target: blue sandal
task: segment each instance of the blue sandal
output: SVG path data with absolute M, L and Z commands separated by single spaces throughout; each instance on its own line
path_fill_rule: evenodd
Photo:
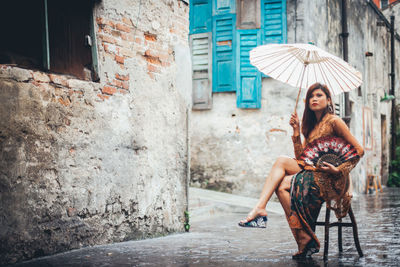
M 239 222 L 238 225 L 242 227 L 262 228 L 266 228 L 267 222 L 268 221 L 267 216 L 258 216 L 252 220 L 244 223 L 243 222 Z

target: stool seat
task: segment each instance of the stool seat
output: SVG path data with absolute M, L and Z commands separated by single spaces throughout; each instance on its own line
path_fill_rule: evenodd
M 358 231 L 356 222 L 351 206 L 350 207 L 348 212 L 348 216 L 349 216 L 351 221 L 350 223 L 346 223 L 342 222 L 342 219 L 340 219 L 336 222 L 330 223 L 330 213 L 331 211 L 327 206 L 326 211 L 325 218 L 325 222 L 319 222 L 317 221 L 315 225 L 318 226 L 325 226 L 324 252 L 324 260 L 327 260 L 328 256 L 329 242 L 329 228 L 332 227 L 338 227 L 338 242 L 339 252 L 343 252 L 342 239 L 342 227 L 352 227 L 353 231 L 354 243 L 355 241 L 356 248 L 360 257 L 363 257 L 363 253 L 360 246 L 358 235 Z

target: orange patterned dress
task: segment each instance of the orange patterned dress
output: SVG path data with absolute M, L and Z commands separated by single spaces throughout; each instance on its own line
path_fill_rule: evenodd
M 308 245 L 308 249 L 314 249 L 314 252 L 318 251 L 320 246 L 319 242 L 315 234 L 315 224 L 321 207 L 323 202 L 327 202 L 327 207 L 331 209 L 335 212 L 337 218 L 341 218 L 345 216 L 349 210 L 351 197 L 348 193 L 349 185 L 349 174 L 364 153 L 363 149 L 356 139 L 350 132 L 347 126 L 340 117 L 328 113 L 322 119 L 313 129 L 303 144 L 301 142 L 300 136 L 294 136 L 292 137 L 296 159 L 302 170 L 292 178 L 291 191 L 291 205 L 292 211 L 288 218 L 289 226 L 293 229 L 302 229 L 310 235 L 313 241 Z M 300 156 L 306 146 L 315 140 L 326 136 L 341 137 L 353 146 L 356 150 L 359 156 L 349 160 L 337 167 L 341 172 L 336 175 L 319 170 L 312 169 L 300 160 Z

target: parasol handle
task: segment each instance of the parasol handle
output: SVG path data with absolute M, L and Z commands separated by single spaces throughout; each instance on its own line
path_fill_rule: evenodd
M 301 87 L 305 72 L 307 67 L 309 63 L 310 62 L 306 62 L 305 61 L 304 66 L 302 74 L 300 83 L 299 88 L 299 89 L 297 97 L 295 106 L 294 113 L 296 113 L 298 102 L 301 90 Z M 308 53 L 307 56 L 308 58 Z
M 300 86 L 298 93 L 295 106 L 294 113 L 296 113 L 298 102 L 301 90 L 301 88 Z

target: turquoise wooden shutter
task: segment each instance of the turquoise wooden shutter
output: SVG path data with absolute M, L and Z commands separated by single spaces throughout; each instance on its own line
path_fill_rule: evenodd
M 237 71 L 238 75 L 237 84 L 237 93 L 236 91 L 237 99 L 237 108 L 261 108 L 261 73 L 257 69 L 257 68 L 250 64 L 250 60 L 249 55 L 250 50 L 261 44 L 261 31 L 256 29 L 250 30 L 237 30 L 237 38 L 238 42 L 237 49 L 238 58 Z
M 236 72 L 235 63 L 235 47 L 236 43 L 235 38 L 236 33 L 235 29 L 236 21 L 236 14 L 225 14 L 227 15 L 215 16 L 213 18 L 213 30 L 212 34 L 213 40 L 213 65 L 212 69 L 213 85 L 213 92 L 217 92 L 236 91 L 235 84 L 236 77 L 235 72 Z
M 262 0 L 261 13 L 261 17 L 263 32 L 263 44 L 274 43 L 287 43 L 287 25 L 286 4 L 286 0 Z
M 190 3 L 189 17 L 190 23 L 189 30 L 191 31 L 188 33 L 192 34 L 208 32 L 211 32 L 212 15 L 211 8 L 211 0 L 191 0 Z
M 192 96 L 193 104 L 192 108 L 196 110 L 207 109 L 211 109 L 212 105 L 212 85 L 211 72 L 212 60 L 211 58 L 212 52 L 211 46 L 212 42 L 211 37 L 211 33 L 202 33 L 198 34 L 190 35 L 190 44 L 192 59 L 192 85 L 193 83 L 192 92 Z
M 212 14 L 215 15 L 219 15 L 231 13 L 236 13 L 236 0 L 213 0 L 212 11 L 213 11 Z

